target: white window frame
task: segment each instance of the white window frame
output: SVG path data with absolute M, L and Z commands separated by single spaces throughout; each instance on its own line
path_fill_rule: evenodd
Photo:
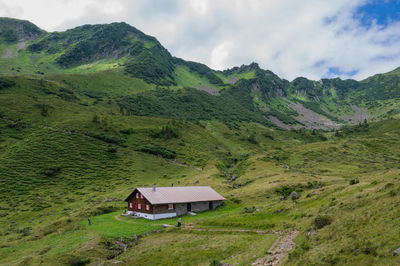
M 140 193 L 140 198 L 143 199 L 143 195 L 141 194 Z
M 150 209 L 150 205 L 148 204 L 146 204 L 146 210 L 149 211 Z
M 131 209 L 133 205 L 131 201 L 130 203 L 130 207 Z
M 173 204 L 168 204 L 168 210 L 170 210 L 174 209 L 173 206 L 174 208 Z
M 139 196 L 139 193 L 140 192 L 136 193 L 136 197 L 138 200 Z
M 138 208 L 140 211 L 141 207 L 141 204 L 139 202 L 138 204 Z

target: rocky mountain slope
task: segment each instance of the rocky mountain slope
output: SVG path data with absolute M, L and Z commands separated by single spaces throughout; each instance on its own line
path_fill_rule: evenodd
M 175 89 L 195 88 L 187 94 L 197 94 L 196 90 L 207 92 L 211 96 L 202 96 L 208 98 L 203 100 L 219 107 L 228 101 L 233 110 L 240 104 L 245 113 L 251 113 L 255 121 L 268 125 L 288 129 L 309 128 L 331 130 L 346 124 L 356 124 L 368 120 L 378 120 L 397 113 L 398 85 L 399 74 L 396 70 L 386 74 L 377 75 L 362 81 L 334 79 L 323 79 L 315 81 L 300 77 L 290 82 L 280 78 L 271 71 L 263 70 L 255 63 L 222 71 L 215 71 L 202 64 L 187 61 L 174 57 L 154 38 L 125 23 L 115 23 L 100 25 L 85 25 L 62 32 L 44 32 L 29 22 L 6 18 L 0 18 L 0 34 L 4 40 L 0 47 L 1 58 L 0 63 L 2 74 L 12 75 L 31 74 L 43 79 L 49 75 L 68 73 L 94 73 L 107 70 L 125 73 L 124 80 L 132 77 L 142 80 L 154 88 L 169 89 L 167 98 L 159 100 L 161 105 L 170 100 L 168 97 L 179 97 Z M 135 98 L 144 98 L 154 106 L 152 93 L 145 89 L 139 89 L 142 93 L 136 94 L 133 89 L 129 99 L 136 102 Z M 135 107 L 132 111 L 145 116 L 148 111 Z M 188 111 L 187 107 L 183 107 L 184 110 L 175 110 L 174 116 L 178 118 L 184 111 Z M 151 115 L 162 115 L 152 112 Z

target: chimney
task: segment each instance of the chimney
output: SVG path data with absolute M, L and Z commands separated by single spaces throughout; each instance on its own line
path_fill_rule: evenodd
M 155 193 L 156 189 L 156 184 L 153 184 L 153 190 Z

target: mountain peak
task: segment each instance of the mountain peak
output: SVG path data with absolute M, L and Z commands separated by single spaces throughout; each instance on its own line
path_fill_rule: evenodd
M 8 43 L 12 43 L 20 41 L 26 41 L 35 39 L 42 34 L 46 32 L 32 23 L 28 21 L 5 17 L 0 17 L 0 40 Z

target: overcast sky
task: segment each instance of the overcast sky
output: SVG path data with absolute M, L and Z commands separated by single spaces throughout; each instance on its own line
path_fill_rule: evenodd
M 260 66 L 290 80 L 301 75 L 313 79 L 324 77 L 336 77 L 362 79 L 374 74 L 390 71 L 400 66 L 400 0 L 276 0 L 46 0 L 0 0 L 0 16 L 6 16 L 29 20 L 47 31 L 60 31 L 84 24 L 106 23 L 124 21 L 144 32 L 157 38 L 173 55 L 188 60 L 202 62 L 215 69 L 222 69 L 258 61 Z

